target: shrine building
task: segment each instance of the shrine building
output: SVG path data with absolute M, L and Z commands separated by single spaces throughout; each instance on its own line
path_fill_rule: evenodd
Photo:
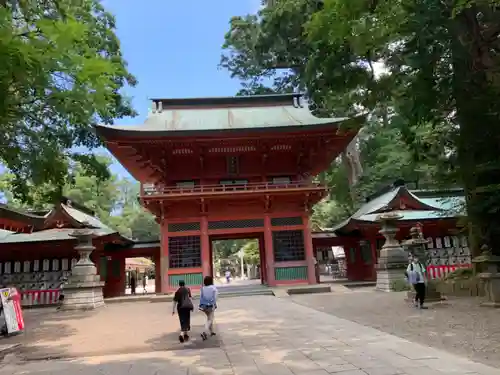
M 455 189 L 444 191 L 409 189 L 402 180 L 397 182 L 368 197 L 365 204 L 361 207 L 349 218 L 333 227 L 313 234 L 314 239 L 315 253 L 318 259 L 326 258 L 332 246 L 340 246 L 344 248 L 346 260 L 347 279 L 353 281 L 376 281 L 376 266 L 380 252 L 385 240 L 379 232 L 381 228 L 377 218 L 379 214 L 390 211 L 402 215 L 398 225 L 399 231 L 395 238 L 401 241 L 409 238 L 409 231 L 411 227 L 419 226 L 428 242 L 427 246 L 429 265 L 428 271 L 431 278 L 439 278 L 459 267 L 471 267 L 472 262 L 467 240 L 467 232 L 460 223 L 460 218 L 464 216 L 465 197 L 462 189 Z
M 270 286 L 316 282 L 312 235 L 309 225 L 310 210 L 327 192 L 326 187 L 314 181 L 313 177 L 327 168 L 355 137 L 364 118 L 318 118 L 312 115 L 301 94 L 287 94 L 220 98 L 168 99 L 152 99 L 152 108 L 144 124 L 139 126 L 97 126 L 97 132 L 103 138 L 108 149 L 141 185 L 140 200 L 144 207 L 154 214 L 161 226 L 159 265 L 157 292 L 173 291 L 182 279 L 191 287 L 200 287 L 204 276 L 213 274 L 212 241 L 241 238 L 257 238 L 260 244 L 261 282 Z
M 105 296 L 110 297 L 123 294 L 125 286 L 117 288 L 117 280 L 125 279 L 125 255 L 139 256 L 145 253 L 149 255 L 152 251 L 148 244 L 138 243 L 124 237 L 114 229 L 108 227 L 97 218 L 92 211 L 63 197 L 52 209 L 37 213 L 22 212 L 8 207 L 4 205 L 0 206 L 0 221 L 6 225 L 0 232 L 0 287 L 15 286 L 21 293 L 23 306 L 56 304 L 61 286 L 78 260 L 78 254 L 75 249 L 76 241 L 71 234 L 76 230 L 83 228 L 92 228 L 94 235 L 93 244 L 96 249 L 91 255 L 102 281 L 105 281 L 104 292 Z M 113 250 L 118 247 L 128 249 L 127 253 L 116 254 Z

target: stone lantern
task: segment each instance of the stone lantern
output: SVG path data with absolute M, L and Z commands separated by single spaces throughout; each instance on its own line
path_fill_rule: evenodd
M 421 263 L 427 268 L 428 264 L 428 258 L 427 254 L 426 247 L 429 242 L 428 240 L 424 239 L 422 231 L 421 226 L 415 226 L 410 229 L 410 234 L 411 238 L 403 242 L 403 245 L 410 255 L 416 255 Z M 433 284 L 427 282 L 426 287 L 426 301 L 433 302 L 441 301 L 442 299 L 440 292 L 438 292 Z M 409 300 L 414 300 L 415 296 L 415 292 L 412 290 L 407 293 Z
M 101 282 L 95 266 L 89 257 L 95 249 L 92 243 L 94 235 L 93 230 L 89 228 L 77 229 L 70 235 L 78 240 L 75 249 L 79 254 L 79 259 L 73 268 L 67 283 L 64 287 L 64 301 L 62 306 L 62 310 L 89 310 L 98 308 L 104 306 L 103 291 L 104 282 Z
M 399 242 L 395 237 L 398 230 L 397 223 L 403 216 L 393 212 L 388 212 L 379 215 L 377 219 L 381 224 L 381 230 L 379 231 L 385 238 L 385 242 L 380 251 L 380 254 L 376 268 L 377 278 L 376 289 L 382 291 L 394 291 L 394 283 L 399 281 L 404 282 L 405 278 L 404 273 L 408 264 L 408 256 Z
M 500 260 L 500 256 L 493 255 L 491 251 L 487 246 L 482 246 L 482 254 L 472 260 L 475 263 L 483 264 L 482 271 L 478 276 L 484 283 L 486 302 L 481 303 L 481 306 L 489 307 L 500 308 L 500 274 L 499 270 Z

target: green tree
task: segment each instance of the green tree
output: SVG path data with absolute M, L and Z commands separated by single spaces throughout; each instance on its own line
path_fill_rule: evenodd
M 249 241 L 245 243 L 241 249 L 243 251 L 244 255 L 244 262 L 247 264 L 257 265 L 260 264 L 260 254 L 259 241 L 254 239 Z
M 88 176 L 80 165 L 76 164 L 74 168 L 70 171 L 71 181 L 63 187 L 63 194 L 73 201 L 83 205 L 95 212 L 97 217 L 105 224 L 115 229 L 125 236 L 135 240 L 159 240 L 159 226 L 153 215 L 140 206 L 138 199 L 139 186 L 137 182 L 126 179 L 121 179 L 110 173 L 111 177 L 103 181 L 93 176 Z M 54 201 L 48 198 L 47 191 L 51 191 L 55 188 L 47 184 L 39 186 L 30 186 L 29 192 L 31 205 L 17 199 L 12 195 L 14 176 L 10 173 L 5 173 L 0 176 L 0 192 L 9 205 L 17 208 L 26 209 L 48 210 L 53 207 Z M 112 164 L 109 158 L 97 156 L 97 160 L 108 167 Z
M 231 257 L 239 251 L 245 244 L 249 240 L 241 239 L 236 240 L 217 240 L 213 241 L 212 246 L 214 256 L 214 260 L 227 259 Z
M 160 227 L 153 215 L 141 206 L 138 199 L 140 187 L 138 182 L 126 179 L 122 179 L 118 184 L 119 198 L 114 214 L 109 218 L 111 226 L 115 228 L 124 235 L 132 239 L 142 241 L 155 241 L 159 240 L 160 234 Z
M 50 185 L 57 188 L 53 195 L 60 195 L 62 188 L 67 182 L 68 172 L 73 161 L 79 162 L 88 174 L 101 179 L 109 177 L 108 169 L 91 154 L 82 154 L 77 148 L 91 149 L 99 146 L 100 142 L 92 127 L 99 122 L 112 123 L 114 119 L 135 114 L 122 90 L 127 85 L 135 85 L 135 79 L 128 72 L 120 50 L 120 44 L 114 32 L 115 26 L 114 18 L 106 11 L 98 0 L 67 1 L 63 0 L 49 0 L 42 3 L 30 1 L 18 1 L 0 2 L 0 160 L 13 174 L 12 193 L 27 203 L 32 203 L 30 189 L 34 186 Z
M 351 66 L 366 73 L 358 75 L 357 92 L 362 94 L 362 99 L 390 96 L 396 103 L 400 115 L 413 125 L 412 131 L 405 134 L 415 156 L 432 153 L 432 144 L 417 137 L 422 127 L 453 134 L 452 142 L 458 175 L 466 190 L 468 215 L 473 229 L 473 243 L 484 243 L 500 255 L 500 164 L 496 156 L 500 134 L 497 98 L 500 90 L 499 53 L 500 7 L 498 1 L 475 0 L 452 2 L 433 0 L 392 2 L 386 1 L 353 3 L 342 0 L 325 0 L 323 9 L 314 15 L 307 26 L 308 41 L 318 52 L 308 60 L 309 79 L 314 82 L 316 72 L 326 73 L 321 77 L 326 83 L 324 87 L 335 91 L 335 97 L 345 98 L 348 93 L 343 86 L 337 90 L 331 83 L 349 79 L 353 76 Z M 367 68 L 380 61 L 384 62 L 390 73 L 390 78 L 380 85 Z M 349 52 L 342 64 L 338 64 L 338 55 L 347 47 Z M 373 101 L 360 99 L 353 102 L 369 108 Z M 478 245 L 472 249 L 477 253 Z
M 500 114 L 496 100 L 499 89 L 498 79 L 500 12 L 498 1 L 476 0 L 445 2 L 437 0 L 415 0 L 369 2 L 341 0 L 270 0 L 259 16 L 233 19 L 230 32 L 226 35 L 225 54 L 221 62 L 234 76 L 243 80 L 247 88 L 263 83 L 249 78 L 253 74 L 272 79 L 278 68 L 292 70 L 295 87 L 305 87 L 312 97 L 318 114 L 349 114 L 369 111 L 371 130 L 378 129 L 368 137 L 359 141 L 366 174 L 357 190 L 374 192 L 375 186 L 396 175 L 416 181 L 423 187 L 430 184 L 443 185 L 460 182 L 466 187 L 468 216 L 475 229 L 475 237 L 496 251 L 500 251 L 500 217 L 497 213 L 500 205 L 500 167 L 496 153 L 500 132 L 497 125 Z M 339 163 L 334 163 L 326 178 L 340 176 Z M 285 51 L 280 45 L 283 33 L 293 41 Z M 274 28 L 281 32 L 274 42 L 269 30 Z M 296 67 L 298 61 L 302 61 L 305 66 Z M 301 48 L 291 48 L 298 42 Z M 280 87 L 271 81 L 270 87 Z
M 75 163 L 68 173 L 69 180 L 62 188 L 61 194 L 72 200 L 81 204 L 96 212 L 97 216 L 104 220 L 110 216 L 120 200 L 120 192 L 118 188 L 118 177 L 110 174 L 108 179 L 103 181 L 96 177 L 87 175 L 84 167 L 79 163 Z M 15 186 L 16 177 L 11 173 L 5 173 L 0 176 L 0 190 L 9 204 L 18 208 L 47 209 L 52 207 L 55 202 L 51 197 L 53 192 L 59 188 L 47 183 L 37 186 L 29 185 L 27 200 L 19 200 L 13 193 Z M 107 168 L 111 165 L 111 160 L 103 156 L 96 156 L 96 160 Z

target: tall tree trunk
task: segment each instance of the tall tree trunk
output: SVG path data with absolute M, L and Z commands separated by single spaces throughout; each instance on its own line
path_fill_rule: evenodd
M 499 93 L 489 76 L 490 72 L 489 58 L 481 37 L 481 31 L 476 18 L 477 10 L 473 7 L 464 11 L 454 19 L 456 33 L 453 42 L 453 62 L 454 74 L 453 87 L 460 130 L 458 145 L 458 155 L 461 174 L 466 194 L 466 203 L 471 233 L 471 248 L 473 255 L 478 255 L 481 246 L 485 244 L 496 254 L 500 254 L 500 136 Z

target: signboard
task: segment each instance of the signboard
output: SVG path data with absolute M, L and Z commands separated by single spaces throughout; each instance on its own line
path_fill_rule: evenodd
M 11 334 L 23 331 L 24 329 L 24 322 L 21 307 L 21 296 L 19 292 L 14 288 L 2 288 L 0 291 L 0 298 L 2 305 L 3 315 L 5 322 L 8 334 Z
M 332 246 L 331 248 L 333 255 L 335 259 L 341 259 L 345 258 L 345 252 L 343 247 L 341 246 Z

